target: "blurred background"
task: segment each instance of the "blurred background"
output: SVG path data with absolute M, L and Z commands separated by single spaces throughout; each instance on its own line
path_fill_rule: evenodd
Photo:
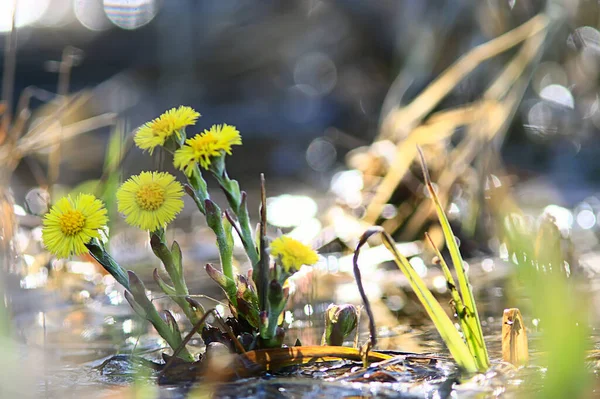
M 261 171 L 270 179 L 285 179 L 292 188 L 300 181 L 305 187 L 328 188 L 327 176 L 343 164 L 343 156 L 349 149 L 370 143 L 376 134 L 381 103 L 394 76 L 393 64 L 397 63 L 393 23 L 399 11 L 392 2 L 373 8 L 351 2 L 175 1 L 52 1 L 19 1 L 23 11 L 16 20 L 20 24 L 15 93 L 30 85 L 56 92 L 57 64 L 66 46 L 74 46 L 77 60 L 70 77 L 70 91 L 89 89 L 94 93 L 85 111 L 91 114 L 115 112 L 126 121 L 129 131 L 174 106 L 186 104 L 200 111 L 203 117 L 195 130 L 201 131 L 215 123 L 225 122 L 237 126 L 244 136 L 244 145 L 230 166 L 233 175 L 251 177 L 256 182 Z M 98 177 L 109 130 L 94 132 L 72 144 L 78 151 L 65 150 L 69 160 L 61 165 L 60 182 L 71 185 L 87 178 Z M 157 164 L 134 149 L 125 162 L 125 173 L 129 174 Z M 23 197 L 28 175 L 27 164 L 22 164 L 15 180 L 15 190 Z M 3 30 L 10 27 L 9 12 L 3 12 Z
M 513 0 L 476 2 L 464 0 L 299 0 L 277 1 L 239 0 L 16 0 L 16 37 L 10 35 L 13 0 L 0 0 L 0 40 L 3 74 L 15 73 L 10 85 L 3 85 L 3 99 L 14 98 L 3 112 L 15 114 L 10 129 L 4 126 L 3 134 L 43 140 L 45 130 L 60 138 L 60 146 L 23 143 L 22 151 L 0 151 L 1 181 L 22 227 L 15 232 L 15 247 L 23 256 L 8 260 L 8 285 L 17 327 L 26 342 L 83 341 L 78 353 L 70 346 L 61 359 L 71 366 L 114 353 L 117 341 L 137 334 L 128 310 L 113 319 L 114 308 L 98 313 L 98 306 L 125 306 L 117 288 L 98 289 L 104 278 L 87 260 L 58 263 L 42 253 L 38 218 L 34 217 L 39 188 L 51 188 L 53 198 L 87 181 L 120 181 L 142 170 L 173 170 L 165 153 L 151 157 L 129 144 L 136 128 L 174 106 L 189 105 L 203 115 L 187 133 L 190 137 L 218 122 L 237 126 L 245 142 L 227 159 L 229 172 L 249 194 L 254 217 L 258 206 L 259 173 L 266 173 L 271 226 L 316 243 L 335 255 L 327 258 L 324 271 L 344 270 L 341 258 L 364 229 L 357 219 L 386 226 L 399 241 L 419 240 L 433 218 L 419 216 L 419 202 L 426 198 L 412 159 L 375 214 L 380 184 L 403 154 L 397 151 L 418 126 L 433 126 L 426 156 L 435 182 L 452 168 L 454 176 L 443 190 L 466 257 L 480 259 L 483 275 L 496 270 L 493 259 L 503 253 L 484 205 L 491 188 L 508 187 L 517 203 L 535 217 L 549 213 L 565 237 L 573 238 L 578 252 L 588 257 L 588 271 L 598 268 L 596 252 L 600 238 L 600 2 L 581 0 Z M 463 65 L 464 77 L 454 79 L 443 98 L 427 107 L 419 120 L 408 124 L 401 113 L 457 61 L 476 48 L 529 22 L 537 15 L 543 16 L 543 39 L 536 45 L 534 32 L 493 55 Z M 212 239 L 200 225 L 200 220 L 188 206 L 173 231 L 197 263 L 217 256 Z M 115 228 L 111 248 L 118 260 L 137 266 L 156 265 L 142 233 L 124 229 Z M 496 113 L 475 107 L 482 99 L 500 109 L 501 120 L 487 141 L 471 146 L 463 160 L 462 146 L 479 132 L 476 122 Z M 399 289 L 382 286 L 383 277 L 371 287 L 395 317 L 415 312 Z M 57 299 L 49 274 L 67 269 L 85 280 L 67 283 L 68 313 L 53 313 L 66 298 Z M 491 98 L 488 89 L 517 59 L 522 67 L 504 93 Z M 465 110 L 469 122 L 453 124 L 447 135 L 434 119 L 448 110 Z M 493 283 L 484 295 L 493 300 L 506 294 Z M 203 281 L 189 283 L 218 296 L 216 287 L 207 288 L 205 276 L 195 276 Z M 297 317 L 303 320 L 326 302 L 314 308 L 301 307 Z M 430 257 L 414 257 L 426 276 Z M 498 316 L 503 303 L 485 309 Z M 339 292 L 354 284 L 346 278 Z M 98 338 L 110 343 L 93 347 Z M 309 290 L 314 299 L 320 295 L 314 287 Z M 408 248 L 417 256 L 422 247 Z M 373 257 L 373 267 L 385 259 Z
M 243 180 L 248 179 L 247 191 L 256 186 L 259 172 L 265 172 L 272 193 L 327 193 L 333 174 L 346 168 L 345 155 L 353 148 L 371 144 L 378 134 L 383 118 L 394 108 L 407 104 L 463 53 L 519 25 L 546 8 L 558 15 L 556 23 L 534 68 L 526 72 L 532 78 L 500 148 L 509 172 L 543 187 L 542 199 L 550 189 L 553 201 L 572 208 L 596 192 L 599 183 L 598 134 L 600 115 L 597 86 L 600 51 L 599 6 L 595 2 L 579 1 L 558 2 L 530 1 L 473 2 L 463 1 L 272 1 L 116 0 L 19 0 L 16 21 L 18 35 L 14 96 L 18 96 L 28 87 L 35 86 L 41 90 L 31 101 L 32 110 L 54 98 L 62 66 L 71 70 L 62 88 L 68 92 L 89 91 L 86 102 L 70 117 L 74 120 L 116 112 L 126 135 L 164 110 L 182 104 L 193 106 L 203 114 L 196 131 L 223 122 L 235 125 L 242 132 L 245 144 L 230 161 L 231 174 Z M 102 127 L 63 144 L 63 159 L 55 174 L 59 184 L 72 186 L 81 181 L 100 177 L 110 128 Z M 468 103 L 479 97 L 496 71 L 502 70 L 512 52 L 486 61 L 453 89 L 437 108 L 446 108 Z M 47 169 L 47 153 L 30 156 L 20 163 L 11 182 L 18 203 L 22 203 L 28 190 L 40 182 L 41 170 Z M 161 159 L 146 157 L 133 148 L 122 162 L 125 177 L 142 169 L 165 167 Z M 12 1 L 5 0 L 0 7 L 0 33 L 10 30 Z M 595 213 L 600 209 L 587 201 Z
M 58 64 L 66 47 L 72 46 L 74 64 L 69 81 L 69 92 L 89 89 L 93 94 L 79 117 L 115 112 L 125 121 L 128 133 L 166 109 L 186 103 L 202 113 L 198 131 L 220 122 L 232 123 L 242 132 L 245 144 L 230 161 L 233 176 L 255 179 L 263 171 L 269 179 L 286 181 L 293 190 L 328 189 L 331 176 L 344 166 L 344 155 L 352 148 L 370 144 L 378 133 L 384 100 L 393 83 L 394 97 L 387 108 L 407 103 L 464 52 L 528 20 L 547 6 L 544 1 L 469 2 L 465 1 L 276 1 L 114 0 L 19 0 L 17 13 L 18 39 L 15 96 L 30 86 L 56 93 Z M 573 205 L 590 194 L 598 187 L 598 127 L 600 120 L 597 86 L 600 34 L 597 30 L 600 10 L 596 2 L 570 1 L 560 5 L 562 24 L 547 45 L 503 146 L 503 158 L 509 168 L 530 179 L 542 175 Z M 60 170 L 60 183 L 70 185 L 99 176 L 109 129 L 100 129 L 65 145 L 66 159 Z M 490 81 L 490 71 L 499 70 L 508 58 L 501 56 L 488 62 L 462 81 L 445 101 L 444 106 L 463 104 L 477 98 Z M 12 182 L 17 197 L 22 199 L 32 181 L 31 165 L 23 161 Z M 126 175 L 157 164 L 134 149 L 124 162 Z M 9 31 L 11 0 L 2 1 L 0 32 Z

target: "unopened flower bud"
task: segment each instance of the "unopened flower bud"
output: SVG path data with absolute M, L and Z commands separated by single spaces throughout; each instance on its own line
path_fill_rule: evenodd
M 342 305 L 335 305 L 331 304 L 325 312 L 325 319 L 326 325 L 324 338 L 327 345 L 337 346 L 341 346 L 346 338 L 357 326 L 358 315 L 356 307 L 353 305 L 348 304 Z

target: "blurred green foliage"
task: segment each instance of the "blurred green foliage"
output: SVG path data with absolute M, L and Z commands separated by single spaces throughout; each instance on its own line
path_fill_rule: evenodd
M 546 217 L 539 222 L 539 226 L 531 226 L 519 213 L 513 213 L 504 217 L 504 236 L 509 258 L 516 268 L 516 278 L 512 287 L 512 291 L 520 291 L 517 296 L 519 304 L 525 315 L 538 319 L 541 332 L 540 350 L 541 358 L 535 362 L 547 368 L 541 385 L 542 389 L 536 396 L 540 398 L 578 398 L 587 396 L 590 380 L 585 360 L 587 351 L 590 347 L 590 331 L 588 319 L 589 309 L 589 297 L 585 291 L 583 281 L 578 281 L 577 276 L 570 276 L 570 269 L 575 265 L 570 265 L 564 251 L 564 241 L 553 220 Z

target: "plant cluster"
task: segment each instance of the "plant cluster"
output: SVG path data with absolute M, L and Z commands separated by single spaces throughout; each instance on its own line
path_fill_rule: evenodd
M 489 355 L 484 341 L 483 332 L 471 286 L 455 237 L 437 194 L 431 182 L 421 150 L 417 148 L 427 188 L 435 207 L 436 211 L 458 280 L 457 284 L 446 262 L 432 240 L 426 235 L 433 247 L 439 259 L 452 299 L 452 306 L 460 328 L 462 335 L 456 327 L 453 321 L 446 313 L 426 284 L 404 255 L 398 251 L 391 236 L 381 226 L 373 227 L 365 232 L 361 238 L 354 255 L 354 271 L 364 303 L 371 322 L 371 346 L 375 345 L 375 328 L 368 300 L 361 285 L 361 276 L 358 264 L 360 249 L 371 236 L 378 233 L 382 235 L 384 245 L 390 251 L 397 266 L 407 278 L 412 288 L 459 367 L 469 373 L 484 372 L 490 368 Z
M 226 124 L 216 125 L 188 139 L 185 128 L 195 124 L 200 115 L 191 108 L 182 106 L 170 110 L 137 130 L 134 140 L 137 146 L 151 154 L 159 147 L 172 154 L 174 166 L 183 172 L 187 181 L 183 185 L 167 172 L 146 171 L 131 177 L 120 186 L 116 192 L 117 208 L 128 224 L 149 232 L 150 245 L 155 255 L 159 258 L 170 281 L 166 281 L 155 268 L 153 276 L 161 291 L 173 300 L 193 326 L 192 332 L 200 330 L 206 344 L 217 341 L 241 351 L 264 348 L 279 348 L 282 344 L 285 332 L 280 326 L 282 314 L 289 297 L 288 279 L 302 266 L 315 264 L 319 256 L 311 248 L 285 235 L 269 241 L 266 236 L 266 214 L 264 180 L 262 184 L 261 220 L 255 234 L 251 227 L 246 193 L 240 190 L 239 183 L 228 176 L 225 159 L 234 146 L 243 144 L 237 128 Z M 144 283 L 131 271 L 126 271 L 110 255 L 105 248 L 107 212 L 102 202 L 90 194 L 80 194 L 76 197 L 66 197 L 59 200 L 44 218 L 43 241 L 49 251 L 61 258 L 88 252 L 126 289 L 125 296 L 135 312 L 150 322 L 181 360 L 194 361 L 193 357 L 186 348 L 188 337 L 183 338 L 175 319 L 169 311 L 159 312 L 148 297 Z M 449 224 L 423 164 L 427 186 L 434 202 L 458 280 L 457 284 L 443 258 L 438 254 L 453 300 L 454 309 L 462 331 L 462 335 L 404 256 L 397 251 L 391 237 L 380 228 L 373 228 L 365 233 L 355 253 L 355 273 L 371 324 L 371 347 L 376 343 L 373 317 L 361 283 L 357 261 L 360 248 L 373 233 L 383 232 L 385 246 L 392 252 L 399 267 L 407 277 L 458 365 L 469 373 L 488 370 L 490 364 L 475 303 L 459 251 Z M 207 264 L 204 270 L 222 289 L 227 297 L 233 317 L 228 320 L 225 332 L 204 323 L 206 311 L 190 294 L 184 278 L 182 252 L 177 242 L 167 243 L 165 228 L 185 206 L 182 199 L 185 193 L 191 197 L 215 235 L 220 257 L 220 268 Z M 331 306 L 326 313 L 326 327 L 322 343 L 340 346 L 357 324 L 357 311 L 352 305 Z M 233 265 L 234 233 L 238 236 L 252 267 L 247 275 L 235 274 Z M 215 179 L 227 198 L 228 208 L 225 212 L 212 200 L 207 188 L 205 174 Z
M 240 134 L 236 127 L 226 124 L 216 125 L 188 139 L 185 128 L 195 125 L 200 114 L 188 106 L 181 106 L 167 111 L 159 117 L 141 126 L 135 134 L 134 141 L 139 148 L 151 154 L 159 147 L 172 155 L 174 166 L 183 172 L 187 181 L 183 185 L 172 175 L 166 172 L 146 171 L 131 177 L 120 186 L 116 193 L 117 207 L 129 225 L 148 231 L 151 250 L 161 261 L 169 281 L 155 268 L 153 276 L 161 291 L 175 302 L 192 325 L 203 327 L 202 335 L 206 343 L 221 339 L 226 335 L 215 328 L 204 324 L 205 309 L 191 297 L 184 276 L 182 252 L 178 242 L 167 243 L 165 230 L 185 206 L 182 197 L 186 194 L 190 196 L 215 235 L 220 257 L 220 269 L 208 263 L 205 271 L 224 291 L 234 317 L 228 320 L 229 326 L 246 349 L 281 347 L 284 335 L 280 320 L 289 296 L 288 279 L 304 265 L 314 265 L 318 260 L 317 252 L 287 235 L 270 240 L 266 236 L 266 215 L 264 181 L 262 187 L 261 219 L 256 235 L 252 230 L 247 204 L 247 196 L 236 181 L 228 176 L 225 157 L 232 154 L 232 147 L 243 143 Z M 43 242 L 47 249 L 56 256 L 63 258 L 88 252 L 125 288 L 125 297 L 137 314 L 149 321 L 182 360 L 193 361 L 174 316 L 167 310 L 160 314 L 148 296 L 144 285 L 134 272 L 126 270 L 114 260 L 106 248 L 108 215 L 103 202 L 90 193 L 60 198 L 43 218 Z M 246 276 L 234 272 L 234 233 L 238 236 L 252 267 Z M 212 200 L 208 190 L 205 175 L 215 178 L 227 199 L 228 209 L 224 211 Z

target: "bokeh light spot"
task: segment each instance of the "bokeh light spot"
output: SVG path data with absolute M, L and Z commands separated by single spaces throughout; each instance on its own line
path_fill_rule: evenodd
M 149 23 L 157 15 L 158 7 L 154 0 L 104 0 L 104 10 L 109 20 L 117 26 L 123 29 L 132 30 L 136 29 Z
M 306 152 L 306 161 L 313 170 L 321 172 L 328 170 L 335 163 L 337 156 L 337 152 L 335 147 L 329 140 L 320 137 L 312 141 Z
M 589 209 L 583 209 L 577 214 L 576 219 L 578 225 L 583 229 L 587 230 L 593 228 L 596 223 L 596 217 L 594 213 L 594 212 Z
M 561 85 L 557 84 L 552 84 L 543 88 L 540 93 L 540 97 L 548 101 L 550 101 L 568 108 L 574 109 L 574 100 L 573 96 L 569 90 L 565 87 Z
M 16 2 L 17 6 L 15 18 L 15 24 L 17 28 L 32 24 L 41 19 L 49 5 L 49 0 L 20 0 Z M 12 18 L 14 6 L 14 2 L 11 0 L 2 0 L 0 3 L 0 32 L 5 32 L 10 31 L 12 23 Z
M 285 194 L 277 197 L 267 199 L 267 214 L 268 222 L 273 225 L 279 227 L 293 227 L 298 226 L 302 223 L 313 218 L 317 212 L 317 204 L 311 197 Z
M 78 21 L 86 28 L 93 31 L 100 31 L 108 29 L 111 25 L 104 12 L 104 9 L 101 0 L 74 0 L 73 7 L 74 13 Z
M 330 57 L 325 54 L 319 53 L 310 53 L 300 58 L 294 68 L 294 79 L 297 84 L 302 85 L 307 85 L 311 87 L 320 95 L 328 94 L 335 86 L 337 81 L 337 69 Z

